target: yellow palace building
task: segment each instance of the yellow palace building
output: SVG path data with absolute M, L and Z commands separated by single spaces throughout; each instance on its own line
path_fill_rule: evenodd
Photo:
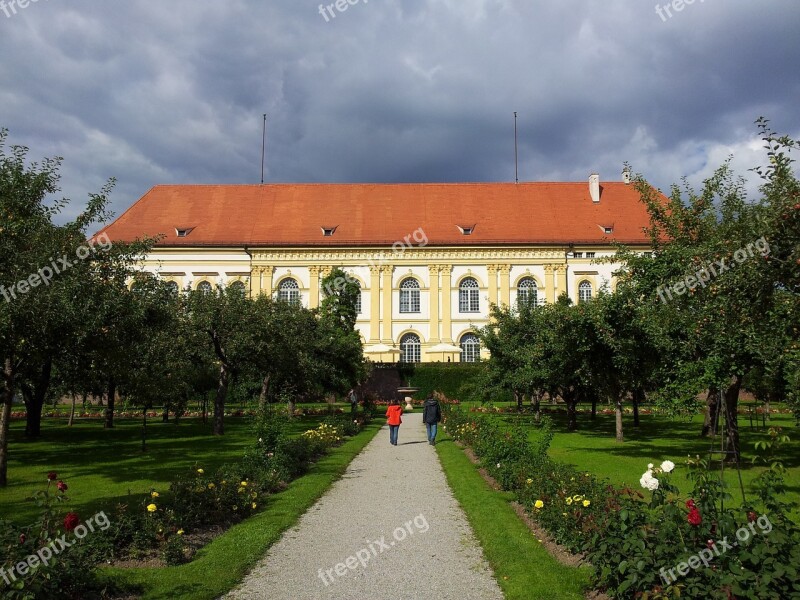
M 613 241 L 646 251 L 650 244 L 643 230 L 649 222 L 646 210 L 625 172 L 621 182 L 605 183 L 594 173 L 586 183 L 328 184 L 196 185 L 155 186 L 103 231 L 112 241 L 129 241 L 142 236 L 160 237 L 150 254 L 142 259 L 141 268 L 172 282 L 179 289 L 209 289 L 218 284 L 240 286 L 252 295 L 267 294 L 314 309 L 325 292 L 319 284 L 326 273 L 339 266 L 360 284 L 362 292 L 357 325 L 369 359 L 380 362 L 476 361 L 481 352 L 474 330 L 488 323 L 490 304 L 510 305 L 517 302 L 552 302 L 564 292 L 575 302 L 589 300 L 603 285 L 613 289 L 615 265 L 594 260 L 614 255 Z

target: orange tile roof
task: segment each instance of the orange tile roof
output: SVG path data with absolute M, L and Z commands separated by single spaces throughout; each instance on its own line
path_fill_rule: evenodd
M 634 186 L 619 182 L 601 183 L 601 202 L 593 204 L 587 183 L 341 184 L 191 185 L 161 185 L 153 188 L 103 231 L 113 241 L 130 241 L 138 237 L 163 235 L 159 247 L 188 247 L 355 246 L 390 245 L 422 227 L 430 245 L 594 244 L 603 245 L 616 241 L 631 244 L 648 244 L 648 239 L 643 230 L 650 220 Z M 462 235 L 457 226 L 475 226 L 472 236 Z M 322 228 L 335 228 L 334 236 L 324 238 Z M 175 229 L 192 229 L 186 237 L 178 237 Z M 603 227 L 613 226 L 613 234 L 604 234 Z

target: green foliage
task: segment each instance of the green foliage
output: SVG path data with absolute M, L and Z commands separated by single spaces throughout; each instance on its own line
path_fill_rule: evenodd
M 75 513 L 56 510 L 57 505 L 67 502 L 66 484 L 59 480 L 56 485 L 56 476 L 54 472 L 48 479 L 47 487 L 37 492 L 32 499 L 41 510 L 41 518 L 36 525 L 29 527 L 20 527 L 8 522 L 0 521 L 0 548 L 2 552 L 0 594 L 3 598 L 25 600 L 56 597 L 73 598 L 99 597 L 104 587 L 96 577 L 93 568 L 99 560 L 91 545 L 94 539 L 102 535 L 101 531 L 87 531 L 80 536 L 74 533 L 77 526 L 86 528 L 81 517 Z
M 415 397 L 426 398 L 435 391 L 439 391 L 449 398 L 456 398 L 462 401 L 483 399 L 483 388 L 486 369 L 486 363 L 422 363 L 413 365 L 413 369 L 408 374 L 408 381 L 411 386 L 420 388 Z M 495 397 L 503 401 L 511 400 L 511 394 L 505 390 Z
M 643 493 L 629 488 L 616 488 L 546 456 L 553 429 L 546 418 L 530 442 L 523 429 L 504 426 L 495 418 L 445 407 L 445 424 L 448 434 L 471 447 L 489 473 L 521 502 L 554 539 L 574 552 L 583 552 L 592 566 L 594 584 L 613 598 L 675 598 L 679 597 L 728 599 L 730 591 L 738 598 L 788 598 L 797 593 L 800 528 L 787 517 L 792 506 L 780 499 L 785 488 L 782 466 L 774 457 L 786 439 L 777 429 L 758 449 L 773 466 L 759 476 L 755 486 L 767 511 L 759 515 L 751 505 L 735 506 L 717 474 L 704 460 L 688 460 L 692 492 L 684 498 L 671 480 L 674 465 L 664 461 L 660 467 L 648 465 L 648 475 L 658 483 L 647 501 Z M 703 551 L 709 563 L 678 577 L 669 577 L 668 571 Z M 739 545 L 722 553 L 722 540 L 737 541 Z

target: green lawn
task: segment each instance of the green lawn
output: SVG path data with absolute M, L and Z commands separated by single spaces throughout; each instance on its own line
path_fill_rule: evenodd
M 703 417 L 698 415 L 690 420 L 653 415 L 641 415 L 641 427 L 633 428 L 632 417 L 626 415 L 624 425 L 625 443 L 615 442 L 615 420 L 613 415 L 597 415 L 596 421 L 592 421 L 587 413 L 579 415 L 579 431 L 571 433 L 566 430 L 566 415 L 562 412 L 552 414 L 557 431 L 548 454 L 556 460 L 576 466 L 580 470 L 588 471 L 617 485 L 627 485 L 640 490 L 639 480 L 650 462 L 658 465 L 667 458 L 677 465 L 672 481 L 687 495 L 691 490 L 685 463 L 688 456 L 708 457 L 711 439 L 699 437 Z M 787 468 L 787 499 L 800 503 L 800 432 L 792 415 L 773 415 L 768 425 L 781 426 L 792 440 L 784 448 L 781 458 Z M 751 431 L 748 417 L 740 416 L 740 436 L 743 455 L 741 472 L 746 494 L 752 494 L 751 483 L 765 467 L 752 464 L 754 442 L 768 439 L 766 429 Z M 737 504 L 742 500 L 736 469 L 726 464 L 725 478 Z M 533 415 L 504 414 L 502 418 L 509 423 L 519 422 L 533 424 Z M 715 448 L 720 448 L 718 436 Z
M 117 503 L 126 501 L 131 493 L 139 499 L 152 488 L 165 490 L 176 474 L 195 465 L 212 470 L 225 463 L 239 461 L 245 449 L 253 442 L 249 419 L 228 417 L 225 424 L 226 435 L 219 437 L 210 436 L 211 424 L 203 425 L 199 419 L 186 419 L 178 425 L 152 420 L 147 427 L 147 452 L 141 452 L 141 422 L 137 420 L 116 420 L 116 428 L 105 430 L 99 420 L 83 420 L 68 428 L 64 420 L 43 419 L 41 439 L 34 441 L 25 440 L 23 419 L 12 421 L 11 430 L 8 487 L 0 490 L 0 517 L 24 525 L 32 523 L 39 516 L 37 507 L 25 499 L 46 486 L 46 473 L 54 470 L 68 485 L 69 502 L 63 508 L 89 515 L 103 509 L 109 515 Z M 296 433 L 315 427 L 323 417 L 296 419 L 292 427 Z
M 513 510 L 509 502 L 513 499 L 511 494 L 492 490 L 483 479 L 461 449 L 456 446 L 448 436 L 443 435 L 436 449 L 454 495 L 465 512 L 502 589 L 507 600 L 528 600 L 532 598 L 554 600 L 582 600 L 589 585 L 588 569 L 565 566 L 556 561 L 534 536 Z

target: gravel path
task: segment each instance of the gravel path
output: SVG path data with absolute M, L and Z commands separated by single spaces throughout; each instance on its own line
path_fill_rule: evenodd
M 503 596 L 462 511 L 451 493 L 433 447 L 428 445 L 420 413 L 404 415 L 397 447 L 391 446 L 386 426 L 350 465 L 346 473 L 270 550 L 239 587 L 226 597 L 234 599 L 309 600 L 462 600 L 502 600 Z

